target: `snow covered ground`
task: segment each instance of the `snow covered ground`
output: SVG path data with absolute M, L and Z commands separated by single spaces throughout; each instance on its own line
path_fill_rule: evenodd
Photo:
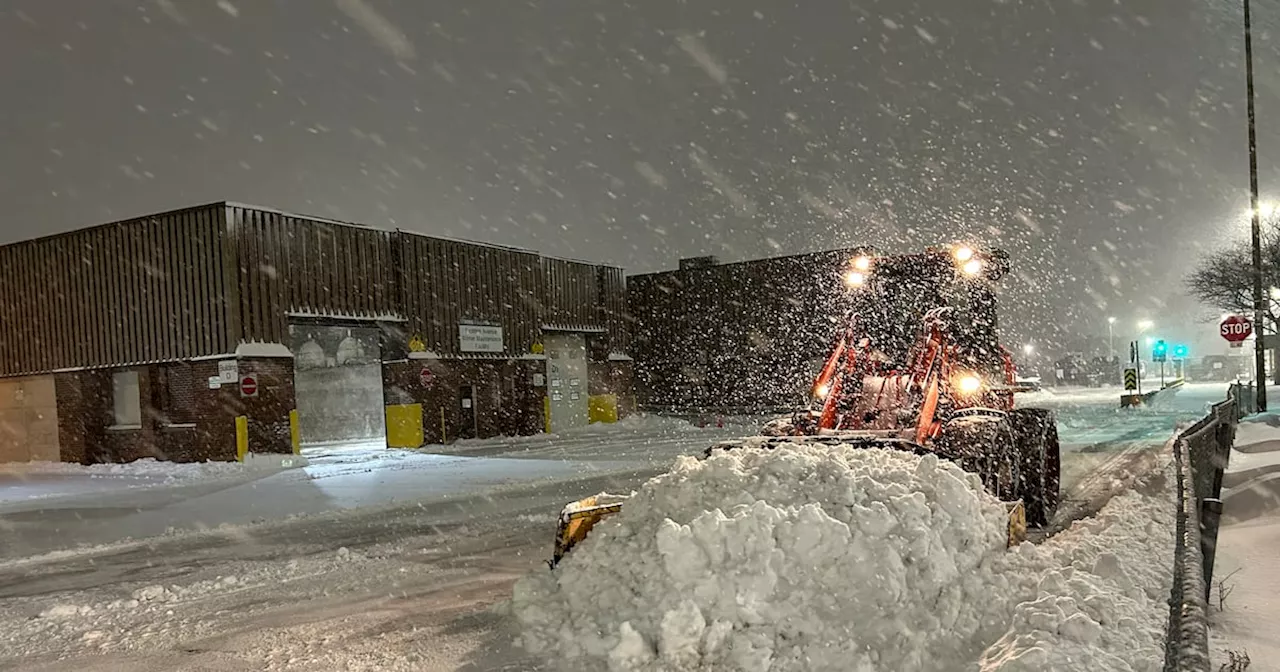
M 45 492 L 41 498 L 11 497 L 0 503 L 0 669 L 93 672 L 124 670 L 534 670 L 538 664 L 514 645 L 513 618 L 493 606 L 510 597 L 514 580 L 543 567 L 550 554 L 555 515 L 563 503 L 598 491 L 628 492 L 668 468 L 676 456 L 698 454 L 713 441 L 741 436 L 756 429 L 738 421 L 720 429 L 650 418 L 552 436 L 474 441 L 416 451 L 389 451 L 377 446 L 341 446 L 308 451 L 308 467 L 275 472 L 234 473 L 141 488 L 118 487 L 94 492 Z M 1197 400 L 1162 410 L 1118 411 L 1118 390 L 1108 394 L 1058 394 L 1042 401 L 1060 412 L 1064 445 L 1064 514 L 1053 531 L 1060 537 L 1075 517 L 1094 513 L 1154 464 L 1156 454 L 1180 419 L 1198 414 Z M 72 480 L 113 482 L 71 474 Z
M 542 654 L 557 670 L 667 671 L 727 669 L 749 671 L 895 670 L 918 671 L 981 670 L 1159 670 L 1164 660 L 1163 638 L 1174 543 L 1174 479 L 1166 452 L 1161 467 L 1140 479 L 1138 489 L 1111 500 L 1094 519 L 1077 523 L 1041 545 L 1026 543 L 1006 552 L 1005 506 L 984 492 L 978 478 L 934 457 L 892 451 L 799 446 L 719 454 L 708 460 L 681 459 L 673 471 L 647 483 L 616 518 L 602 524 L 555 572 L 536 572 L 516 584 L 513 606 L 529 649 Z
M 608 428 L 590 427 L 562 436 L 544 436 L 471 442 L 448 447 L 458 454 L 443 455 L 425 451 L 390 450 L 375 444 L 339 445 L 305 451 L 308 466 L 282 470 L 246 470 L 240 464 L 197 465 L 146 462 L 88 467 L 76 465 L 36 465 L 14 470 L 13 482 L 0 482 L 0 560 L 168 534 L 410 501 L 435 501 L 469 493 L 529 483 L 542 484 L 595 475 L 641 471 L 651 474 L 667 466 L 677 455 L 698 453 L 715 440 L 741 435 L 743 428 L 699 428 L 661 418 L 625 422 Z M 210 479 L 197 478 L 198 472 L 212 467 Z
M 1223 483 L 1224 516 L 1219 535 L 1210 608 L 1215 663 L 1226 662 L 1230 652 L 1247 652 L 1251 660 L 1250 671 L 1280 671 L 1280 579 L 1274 571 L 1276 558 L 1280 556 L 1280 415 L 1273 412 L 1247 417 L 1238 427 L 1236 442 Z

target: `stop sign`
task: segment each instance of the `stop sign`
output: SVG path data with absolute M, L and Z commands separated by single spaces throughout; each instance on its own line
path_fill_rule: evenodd
M 258 392 L 258 382 L 255 376 L 251 375 L 246 375 L 241 378 L 240 385 L 241 397 L 256 397 Z
M 1238 344 L 1250 337 L 1253 332 L 1253 326 L 1250 320 L 1243 316 L 1237 315 L 1233 315 L 1225 318 L 1220 324 L 1220 333 L 1223 338 L 1233 344 Z

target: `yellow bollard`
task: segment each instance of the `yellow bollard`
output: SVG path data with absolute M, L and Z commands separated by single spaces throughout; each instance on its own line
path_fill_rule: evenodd
M 238 462 L 243 462 L 248 451 L 248 446 L 249 442 L 248 437 L 247 416 L 238 416 L 235 418 L 236 440 L 236 458 Z
M 294 409 L 290 411 L 290 428 L 292 448 L 295 455 L 300 453 L 300 428 L 298 411 Z

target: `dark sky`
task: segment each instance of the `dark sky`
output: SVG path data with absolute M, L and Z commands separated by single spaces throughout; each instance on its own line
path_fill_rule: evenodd
M 730 260 L 862 243 L 906 250 L 970 235 L 1011 250 L 1020 275 L 1009 284 L 1007 321 L 1018 338 L 1051 339 L 1056 331 L 1104 333 L 1108 313 L 1128 322 L 1147 315 L 1173 325 L 1189 306 L 1179 280 L 1198 249 L 1238 230 L 1247 195 L 1242 57 L 1238 3 L 1215 0 L 633 0 L 275 0 L 5 0 L 0 6 L 0 243 L 175 207 L 225 199 L 373 224 L 533 248 L 548 254 L 611 262 L 636 272 L 673 267 L 679 257 L 711 253 Z M 1280 23 L 1280 1 L 1257 1 L 1263 186 L 1280 193 L 1275 106 L 1280 57 L 1270 31 Z

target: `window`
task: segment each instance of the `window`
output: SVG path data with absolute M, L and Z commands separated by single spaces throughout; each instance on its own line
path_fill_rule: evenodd
M 139 382 L 137 370 L 115 372 L 112 377 L 112 387 L 115 427 L 141 427 L 141 411 Z

